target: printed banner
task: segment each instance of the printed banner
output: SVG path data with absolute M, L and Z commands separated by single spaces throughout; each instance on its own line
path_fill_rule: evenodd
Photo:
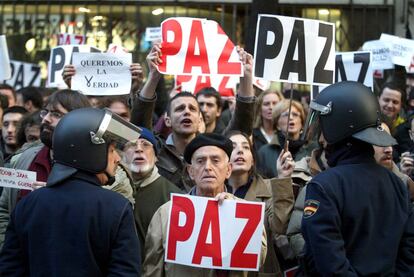
M 260 78 L 271 81 L 280 81 L 293 83 L 326 85 L 334 83 L 335 51 L 335 28 L 334 24 L 324 22 L 315 20 L 291 17 L 270 15 L 259 15 L 258 20 L 256 33 L 254 63 L 254 76 Z
M 41 69 L 39 65 L 17 61 L 12 60 L 10 62 L 11 74 L 11 78 L 3 83 L 10 85 L 16 90 L 24 87 L 33 86 L 41 86 Z
M 7 44 L 5 35 L 0 35 L 0 81 L 7 80 L 11 78 L 11 74 L 10 61 L 9 57 Z
M 3 187 L 7 187 L 21 189 L 30 190 L 34 190 L 33 184 L 36 180 L 36 176 L 37 176 L 36 172 L 23 170 L 20 170 L 9 168 L 0 167 L 0 186 Z
M 87 95 L 116 95 L 129 94 L 131 89 L 131 77 L 130 66 L 132 62 L 132 55 L 128 54 L 116 55 L 108 53 L 73 53 L 73 63 L 76 73 L 72 79 L 72 88 L 78 90 Z
M 222 97 L 234 96 L 237 84 L 239 83 L 239 76 L 225 76 L 221 75 L 201 76 L 181 75 L 177 75 L 179 76 L 175 76 L 175 86 L 181 86 L 181 89 L 177 91 L 187 91 L 191 92 L 195 94 L 202 89 L 208 87 L 212 87 L 216 89 Z
M 158 67 L 159 72 L 164 74 L 179 75 L 231 75 L 242 76 L 242 64 L 239 59 L 235 46 L 227 36 L 219 25 L 214 21 L 203 19 L 178 17 L 164 20 L 161 25 L 162 43 L 162 62 Z
M 412 57 L 414 56 L 414 40 L 399 37 L 383 33 L 380 38 L 380 40 L 388 44 L 391 50 L 391 57 L 394 64 L 400 65 L 405 67 L 410 65 Z
M 171 206 L 169 217 L 165 258 L 166 262 L 181 264 L 196 267 L 212 268 L 232 270 L 238 270 L 257 271 L 259 267 L 263 229 L 264 203 L 230 200 L 226 200 L 219 206 L 217 201 L 210 198 L 176 194 L 172 194 Z

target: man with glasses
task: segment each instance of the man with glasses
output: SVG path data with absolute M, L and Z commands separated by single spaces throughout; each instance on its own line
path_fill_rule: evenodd
M 157 166 L 155 164 L 157 160 L 156 154 L 157 152 L 157 146 L 156 139 L 152 132 L 145 128 L 141 128 L 142 130 L 139 139 L 129 142 L 124 146 L 123 157 L 123 162 L 130 171 L 132 176 L 133 185 L 135 192 L 134 198 L 135 202 L 134 211 L 134 216 L 141 247 L 141 257 L 144 257 L 145 244 L 145 239 L 149 225 L 153 216 L 160 206 L 169 201 L 171 193 L 179 193 L 182 191 L 168 180 L 159 174 Z
M 51 171 L 53 156 L 52 140 L 54 129 L 63 116 L 72 110 L 90 106 L 87 97 L 75 91 L 69 90 L 60 90 L 50 96 L 44 109 L 41 110 L 40 115 L 42 119 L 40 130 L 40 138 L 41 142 L 27 149 L 21 153 L 13 157 L 10 164 L 12 168 L 33 171 L 37 173 L 37 180 L 36 185 L 40 186 L 44 185 Z M 0 249 L 3 243 L 5 231 L 11 214 L 19 200 L 28 194 L 30 190 L 21 190 L 13 188 L 4 188 L 3 192 L 0 198 Z

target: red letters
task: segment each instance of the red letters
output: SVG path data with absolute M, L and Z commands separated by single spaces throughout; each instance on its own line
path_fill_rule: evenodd
M 210 74 L 209 64 L 207 51 L 204 39 L 203 31 L 201 21 L 193 20 L 190 33 L 188 49 L 186 54 L 184 68 L 184 73 L 192 73 L 192 67 L 201 67 L 202 74 Z M 196 54 L 197 51 L 200 54 Z M 198 45 L 198 50 L 196 49 Z
M 245 227 L 242 232 L 232 251 L 231 258 L 230 267 L 256 268 L 257 264 L 258 255 L 254 254 L 244 253 L 244 251 L 249 242 L 259 223 L 261 219 L 255 215 L 262 212 L 262 206 L 254 205 L 249 205 L 245 203 L 236 203 L 236 218 L 247 218 L 248 220 Z
M 162 41 L 163 39 L 162 47 L 162 57 L 161 55 L 162 63 L 158 66 L 160 71 L 161 72 L 165 72 L 167 67 L 167 57 L 170 55 L 176 55 L 180 50 L 182 43 L 182 30 L 179 22 L 174 19 L 163 21 L 162 26 Z M 167 36 L 168 32 L 173 32 L 174 38 L 172 42 L 167 41 Z
M 194 253 L 192 263 L 196 264 L 200 264 L 202 257 L 212 257 L 214 266 L 222 266 L 221 246 L 220 233 L 219 219 L 218 208 L 218 201 L 209 200 L 207 203 L 206 209 L 201 226 L 200 231 Z M 211 243 L 206 243 L 208 233 L 211 228 Z
M 176 256 L 177 241 L 185 241 L 189 239 L 192 233 L 194 226 L 195 213 L 193 204 L 189 198 L 184 197 L 176 195 L 172 195 L 172 202 L 170 222 L 170 228 L 169 232 L 167 254 L 167 258 L 171 260 L 175 260 Z M 186 221 L 183 226 L 179 226 L 179 216 L 182 211 L 186 216 Z
M 229 62 L 229 59 L 234 48 L 234 45 L 228 37 L 227 40 L 218 61 L 218 74 L 229 75 L 235 74 L 239 74 L 241 71 L 241 63 L 239 62 Z M 219 25 L 218 26 L 218 34 L 225 34 Z
M 218 90 L 220 92 L 221 96 L 234 96 L 234 88 L 230 87 L 229 89 L 227 86 L 228 83 L 230 78 L 229 76 L 223 76 L 223 78 L 221 82 L 220 83 Z

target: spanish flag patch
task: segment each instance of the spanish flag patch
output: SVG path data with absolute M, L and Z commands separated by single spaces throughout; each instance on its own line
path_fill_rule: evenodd
M 305 203 L 303 215 L 304 218 L 308 218 L 314 215 L 317 211 L 319 207 L 320 202 L 315 200 L 309 199 L 310 200 L 306 200 Z

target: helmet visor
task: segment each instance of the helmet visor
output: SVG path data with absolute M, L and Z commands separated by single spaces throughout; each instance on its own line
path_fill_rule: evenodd
M 325 115 L 330 113 L 331 109 L 331 105 L 330 103 L 326 106 L 319 104 L 312 100 L 309 106 L 309 111 L 305 124 L 304 131 L 302 134 L 302 140 L 311 141 L 317 141 L 321 132 L 320 117 L 321 115 Z

